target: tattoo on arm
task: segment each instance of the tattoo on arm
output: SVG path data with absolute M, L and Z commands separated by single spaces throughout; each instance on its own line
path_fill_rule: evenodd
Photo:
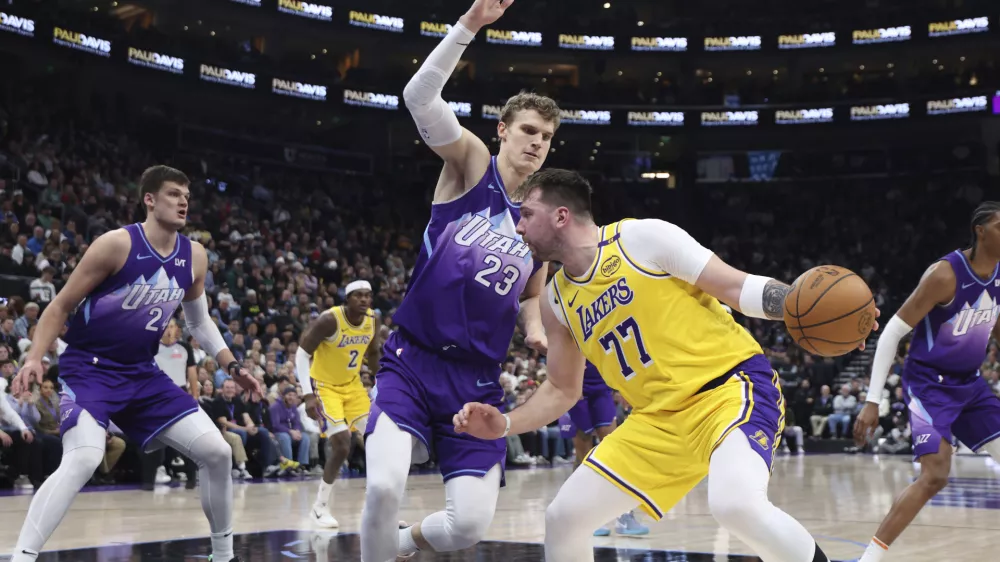
M 772 280 L 765 285 L 763 293 L 763 310 L 768 318 L 774 320 L 782 320 L 784 313 L 784 301 L 787 294 L 791 291 L 791 287 L 776 280 Z

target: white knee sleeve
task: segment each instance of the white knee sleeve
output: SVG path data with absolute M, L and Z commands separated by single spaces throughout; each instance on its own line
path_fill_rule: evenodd
M 752 450 L 750 442 L 742 431 L 735 430 L 715 450 L 710 461 L 708 489 L 710 511 L 722 527 L 728 530 L 749 546 L 766 562 L 812 562 L 816 547 L 815 541 L 804 527 L 769 501 L 767 494 L 770 472 L 762 458 Z
M 585 464 L 575 470 L 559 491 L 556 497 L 546 510 L 545 525 L 545 560 L 549 562 L 592 562 L 594 558 L 591 536 L 596 529 L 611 519 L 636 507 L 638 502 Z
M 430 514 L 420 525 L 421 534 L 436 552 L 448 552 L 469 548 L 482 540 L 493 518 L 500 487 L 501 469 L 499 465 L 495 465 L 484 477 L 464 476 L 453 478 L 446 483 L 446 511 Z
M 395 559 L 399 549 L 398 518 L 399 507 L 402 499 L 409 470 L 415 437 L 400 429 L 387 415 L 381 414 L 372 433 L 365 444 L 366 460 L 366 490 L 361 529 L 361 561 L 366 562 L 382 562 Z
M 63 456 L 58 469 L 39 489 L 32 500 L 18 539 L 15 552 L 39 552 L 64 517 L 76 495 L 91 477 L 104 458 L 106 439 L 106 432 L 87 411 L 82 411 L 79 416 L 78 423 L 63 436 Z

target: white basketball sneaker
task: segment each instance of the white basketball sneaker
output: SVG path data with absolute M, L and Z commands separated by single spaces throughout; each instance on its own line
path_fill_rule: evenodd
M 339 528 L 339 523 L 330 513 L 328 505 L 322 506 L 314 504 L 311 511 L 310 518 L 315 525 L 326 528 Z

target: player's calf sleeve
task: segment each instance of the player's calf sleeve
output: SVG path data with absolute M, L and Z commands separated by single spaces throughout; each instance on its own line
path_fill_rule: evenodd
M 398 514 L 409 470 L 414 437 L 402 430 L 387 415 L 382 414 L 377 421 L 375 429 L 366 441 L 366 489 L 361 528 L 361 562 L 384 562 L 395 559 L 398 553 L 399 542 Z
M 767 497 L 767 489 L 770 473 L 763 459 L 752 450 L 748 440 L 742 431 L 737 430 L 732 432 L 716 449 L 711 458 L 708 478 L 710 510 L 720 525 L 728 530 L 749 546 L 766 562 L 812 562 L 816 560 L 825 561 L 825 556 L 807 530 L 798 522 L 772 504 Z
M 233 559 L 232 515 L 233 493 L 231 469 L 232 463 L 232 449 L 207 414 L 199 409 L 175 423 L 160 434 L 159 441 L 175 449 L 182 455 L 192 460 L 199 468 L 200 497 L 203 510 L 210 524 L 213 560 L 226 561 Z
M 446 484 L 446 511 L 434 513 L 424 519 L 420 527 L 421 534 L 435 552 L 447 552 L 465 549 L 474 545 L 482 539 L 492 521 L 500 488 L 501 470 L 499 465 L 495 465 L 484 477 L 464 476 L 451 479 Z
M 63 436 L 64 453 L 59 467 L 39 489 L 33 498 L 16 544 L 12 562 L 29 562 L 35 560 L 37 554 L 60 523 L 80 489 L 87 483 L 104 459 L 106 436 L 105 429 L 98 424 L 90 414 L 85 411 L 80 414 L 76 425 Z

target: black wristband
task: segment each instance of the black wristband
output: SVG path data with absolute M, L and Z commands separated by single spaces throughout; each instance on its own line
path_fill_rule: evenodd
M 228 373 L 229 372 L 230 376 L 234 377 L 239 374 L 240 366 L 240 362 L 234 360 L 234 361 L 230 362 L 227 368 Z

